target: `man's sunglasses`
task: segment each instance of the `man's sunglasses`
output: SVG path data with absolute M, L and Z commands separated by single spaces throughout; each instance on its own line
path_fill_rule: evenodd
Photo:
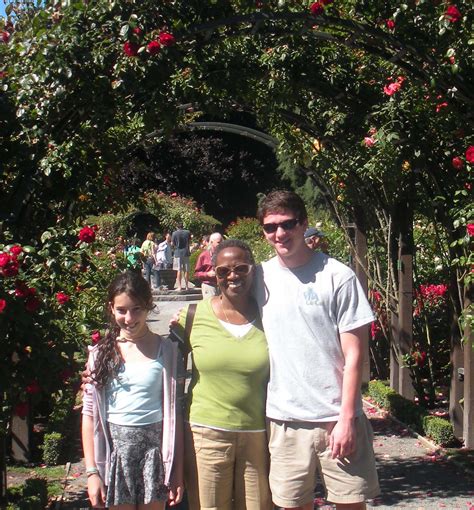
M 231 272 L 233 272 L 239 276 L 247 276 L 251 271 L 253 267 L 251 264 L 240 264 L 232 267 L 226 266 L 219 266 L 215 267 L 215 272 L 217 277 L 221 279 L 228 277 Z
M 295 227 L 299 222 L 300 221 L 296 218 L 292 218 L 294 219 L 289 219 L 284 221 L 280 223 L 264 223 L 262 227 L 264 231 L 268 234 L 275 233 L 279 227 L 286 231 L 294 229 Z

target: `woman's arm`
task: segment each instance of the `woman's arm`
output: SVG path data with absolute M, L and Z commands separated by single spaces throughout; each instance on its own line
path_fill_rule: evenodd
M 94 469 L 97 469 L 94 452 L 94 421 L 93 416 L 87 415 L 83 415 L 82 420 L 82 440 L 87 477 L 88 495 L 93 507 L 105 507 L 105 486 L 98 471 L 95 473 L 90 472 Z
M 180 503 L 183 497 L 184 491 L 183 473 L 184 453 L 184 444 L 183 421 L 183 417 L 178 410 L 176 425 L 176 430 L 174 458 L 170 483 L 168 498 L 168 502 L 169 506 L 174 506 Z

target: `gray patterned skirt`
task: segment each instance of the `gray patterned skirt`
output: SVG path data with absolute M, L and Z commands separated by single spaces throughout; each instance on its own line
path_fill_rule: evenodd
M 109 429 L 112 442 L 112 450 L 106 500 L 106 507 L 124 504 L 146 504 L 157 501 L 166 501 L 168 492 L 164 482 L 164 470 L 161 451 L 162 437 L 162 422 L 143 426 L 126 426 L 109 423 Z

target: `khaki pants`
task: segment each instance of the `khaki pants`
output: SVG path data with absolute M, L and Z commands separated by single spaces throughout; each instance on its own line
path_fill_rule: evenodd
M 270 510 L 272 507 L 270 490 L 268 484 L 269 458 L 266 432 L 243 432 L 223 431 L 186 424 L 185 429 L 185 484 L 188 494 L 189 510 L 196 510 Z
M 201 284 L 201 288 L 202 294 L 204 299 L 218 295 L 217 294 L 217 288 L 214 286 L 204 283 Z

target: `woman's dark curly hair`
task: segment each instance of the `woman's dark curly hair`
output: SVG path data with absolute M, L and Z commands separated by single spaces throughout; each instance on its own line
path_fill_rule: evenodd
M 246 253 L 248 261 L 251 265 L 255 265 L 255 262 L 253 254 L 248 244 L 238 239 L 226 239 L 219 244 L 215 250 L 212 257 L 212 264 L 215 268 L 218 254 L 225 249 L 230 248 L 238 248 L 242 250 Z
M 149 311 L 153 309 L 153 299 L 150 286 L 140 273 L 136 271 L 128 270 L 116 276 L 109 286 L 107 296 L 106 310 L 109 324 L 105 337 L 98 342 L 98 351 L 93 371 L 91 375 L 93 380 L 97 385 L 102 387 L 106 385 L 108 381 L 117 376 L 123 360 L 117 341 L 120 332 L 120 328 L 115 321 L 111 308 L 117 295 L 124 293 L 141 305 L 140 306 Z

